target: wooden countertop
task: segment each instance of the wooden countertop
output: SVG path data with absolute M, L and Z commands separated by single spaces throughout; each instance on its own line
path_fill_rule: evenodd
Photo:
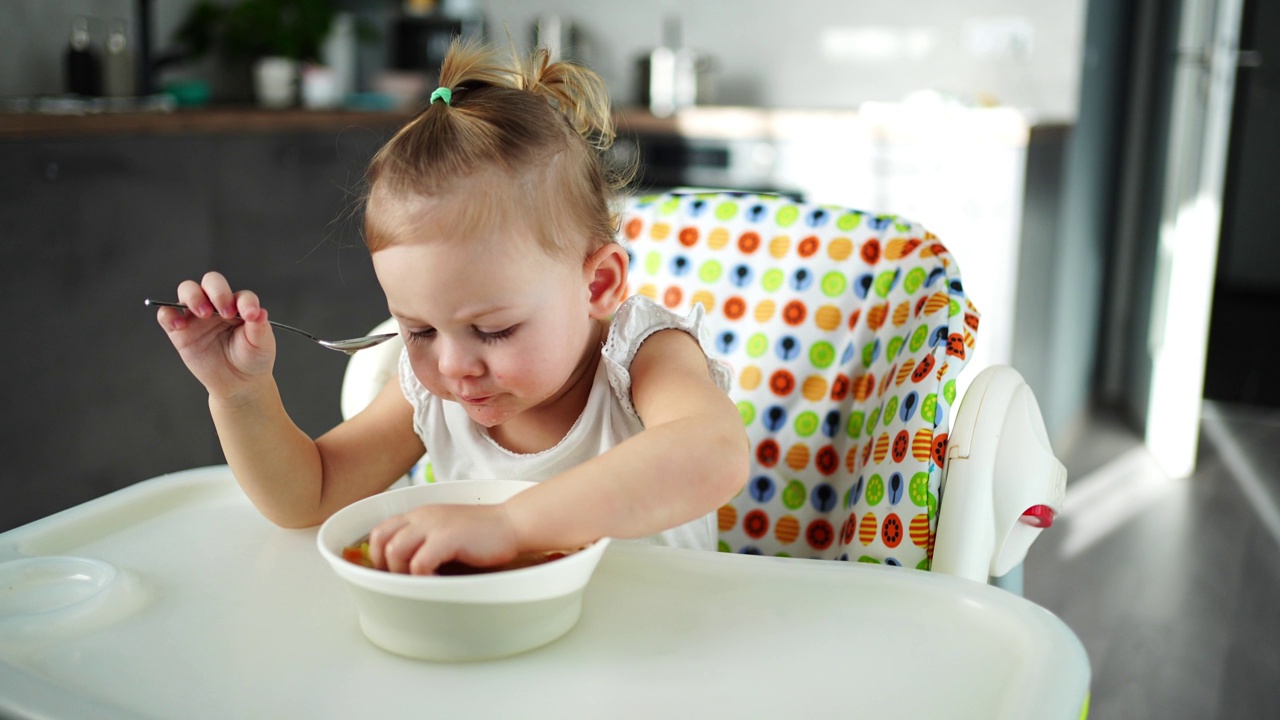
M 336 131 L 348 128 L 394 128 L 406 121 L 411 115 L 404 112 L 377 112 L 334 110 L 305 110 L 301 109 L 271 110 L 249 107 L 218 107 L 195 110 L 179 110 L 171 112 L 126 112 L 71 115 L 40 113 L 0 113 L 0 138 L 45 138 L 126 135 L 138 136 L 188 134 L 245 134 L 288 131 Z

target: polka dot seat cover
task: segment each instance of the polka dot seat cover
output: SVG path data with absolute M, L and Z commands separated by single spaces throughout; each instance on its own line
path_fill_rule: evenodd
M 979 315 L 965 297 L 957 266 L 938 239 L 919 225 L 899 218 L 769 196 L 709 192 L 628 198 L 623 208 L 620 240 L 632 256 L 629 289 L 682 313 L 698 302 L 706 307 L 716 348 L 733 369 L 732 399 L 736 402 L 752 444 L 752 474 L 742 492 L 719 511 L 720 550 L 745 553 L 862 561 L 929 569 L 935 533 L 939 492 L 956 377 L 972 352 Z

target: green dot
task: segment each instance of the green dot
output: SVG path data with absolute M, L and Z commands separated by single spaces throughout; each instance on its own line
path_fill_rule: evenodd
M 918 570 L 927 571 L 931 569 L 931 560 L 927 557 L 918 562 L 916 568 Z
M 798 480 L 792 480 L 783 490 L 781 499 L 784 505 L 788 508 L 794 510 L 798 509 L 804 505 L 807 495 L 806 487 Z
M 882 564 L 881 560 L 872 556 L 868 555 L 863 555 L 858 558 L 858 563 L 875 564 L 877 565 Z
M 886 358 L 889 362 L 893 362 L 905 343 L 903 336 L 896 336 L 891 338 L 887 344 Z
M 725 540 L 719 540 L 718 543 L 718 548 L 717 548 L 719 552 L 729 553 L 733 552 L 730 546 Z
M 868 479 L 865 494 L 868 505 L 875 507 L 884 499 L 885 493 L 885 484 L 883 478 L 878 474 L 874 474 Z
M 855 439 L 859 438 L 863 429 L 865 417 L 863 412 L 859 410 L 850 414 L 846 426 L 846 432 L 849 437 Z
M 915 329 L 911 336 L 908 347 L 912 353 L 919 351 L 924 345 L 928 337 L 928 330 L 927 326 L 922 324 Z
M 810 362 L 815 368 L 824 369 L 828 367 L 835 361 L 836 353 L 834 346 L 830 343 L 826 341 L 820 341 L 813 344 L 810 349 L 809 356 Z
M 803 437 L 811 436 L 817 429 L 819 425 L 819 420 L 817 414 L 811 411 L 806 411 L 799 414 L 796 418 L 794 424 L 795 430 L 797 434 Z
M 781 227 L 787 227 L 794 223 L 798 218 L 800 213 L 797 207 L 793 205 L 784 205 L 779 210 L 776 216 L 776 222 Z
M 707 284 L 711 284 L 715 282 L 720 278 L 723 269 L 721 264 L 715 260 L 709 260 L 700 267 L 699 274 L 700 280 Z
M 935 422 L 937 409 L 937 395 L 933 393 L 929 393 L 922 402 L 920 410 L 922 418 L 931 424 Z
M 878 350 L 878 342 L 872 342 L 863 346 L 861 356 L 863 366 L 869 368 L 875 360 Z
M 929 476 L 927 472 L 917 472 L 912 477 L 910 481 L 908 490 L 910 499 L 916 506 L 923 507 L 927 506 L 929 494 Z
M 823 276 L 821 283 L 821 289 L 824 294 L 829 297 L 837 297 L 844 293 L 847 287 L 847 279 L 843 272 L 833 271 Z
M 768 292 L 776 291 L 783 283 L 785 279 L 785 274 L 780 268 L 773 268 L 762 274 L 761 284 L 764 290 Z
M 927 514 L 930 519 L 935 518 L 937 514 L 938 504 L 937 498 L 933 492 L 928 493 L 927 506 Z
M 900 233 L 906 234 L 910 231 L 911 227 L 909 223 L 898 220 L 895 223 L 895 229 Z
M 769 339 L 767 335 L 763 333 L 756 333 L 749 338 L 746 345 L 746 350 L 749 356 L 753 358 L 759 358 L 767 352 L 769 345 Z
M 847 213 L 838 218 L 836 225 L 842 231 L 849 231 L 857 228 L 860 224 L 862 215 L 859 213 Z
M 949 406 L 953 404 L 956 396 L 956 389 L 955 380 L 951 379 L 944 385 L 943 392 L 944 397 Z
M 729 201 L 721 203 L 717 207 L 715 213 L 716 218 L 722 221 L 726 221 L 730 220 L 736 215 L 738 208 L 736 203 Z
M 884 415 L 886 422 L 886 427 L 896 414 L 899 403 L 898 396 L 894 395 L 888 401 L 885 406 Z
M 428 463 L 425 468 L 424 473 L 424 478 L 427 483 L 433 483 L 437 480 L 434 475 L 433 465 L 430 463 Z
M 886 271 L 881 273 L 876 277 L 874 284 L 874 290 L 880 297 L 885 298 L 895 285 L 899 275 L 899 270 Z
M 656 251 L 652 251 L 646 255 L 644 268 L 649 275 L 656 275 L 660 269 L 662 264 L 662 256 L 660 252 Z
M 869 432 L 874 429 L 881 415 L 881 407 L 878 406 L 872 409 L 868 417 L 866 428 Z
M 753 421 L 755 417 L 755 410 L 754 406 L 751 402 L 743 400 L 738 402 L 737 406 L 744 425 L 750 425 Z
M 949 316 L 953 317 L 961 313 L 961 309 L 960 305 L 956 299 L 951 299 L 949 305 Z
M 679 209 L 681 201 L 681 197 L 671 197 L 662 203 L 660 207 L 660 213 L 664 215 L 669 215 L 674 213 Z
M 923 268 L 915 267 L 909 271 L 904 279 L 904 290 L 910 293 L 915 293 L 923 284 L 927 278 L 927 274 Z

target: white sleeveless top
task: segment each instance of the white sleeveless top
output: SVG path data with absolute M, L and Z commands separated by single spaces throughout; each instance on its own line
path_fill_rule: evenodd
M 704 322 L 702 305 L 696 305 L 686 318 L 679 317 L 642 296 L 632 296 L 621 305 L 612 320 L 585 409 L 563 439 L 552 448 L 532 454 L 514 453 L 495 442 L 484 427 L 474 422 L 458 403 L 443 401 L 428 392 L 412 372 L 406 350 L 399 359 L 399 384 L 414 410 L 414 428 L 428 450 L 433 476 L 438 482 L 453 479 L 515 479 L 539 482 L 600 454 L 643 430 L 643 423 L 632 405 L 630 366 L 642 342 L 656 331 L 679 328 L 696 338 L 707 357 L 708 369 L 714 381 L 727 392 L 731 381 L 730 368 L 710 355 L 711 341 Z M 641 540 L 653 544 L 708 550 L 717 549 L 716 515 L 715 511 L 698 519 Z

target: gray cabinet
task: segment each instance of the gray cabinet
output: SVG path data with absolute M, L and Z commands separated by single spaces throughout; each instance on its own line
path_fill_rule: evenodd
M 360 183 L 366 161 L 386 137 L 386 131 L 349 131 L 0 140 L 0 316 L 8 349 L 0 358 L 0 455 L 5 501 L 0 504 L 0 531 L 158 474 L 223 461 L 200 384 L 190 376 L 142 299 L 173 297 L 177 282 L 216 268 L 237 286 L 255 289 L 275 318 L 328 337 L 360 335 L 387 315 L 360 232 Z M 279 337 L 276 375 L 287 407 L 300 427 L 314 437 L 339 421 L 338 396 L 346 358 L 293 336 Z

